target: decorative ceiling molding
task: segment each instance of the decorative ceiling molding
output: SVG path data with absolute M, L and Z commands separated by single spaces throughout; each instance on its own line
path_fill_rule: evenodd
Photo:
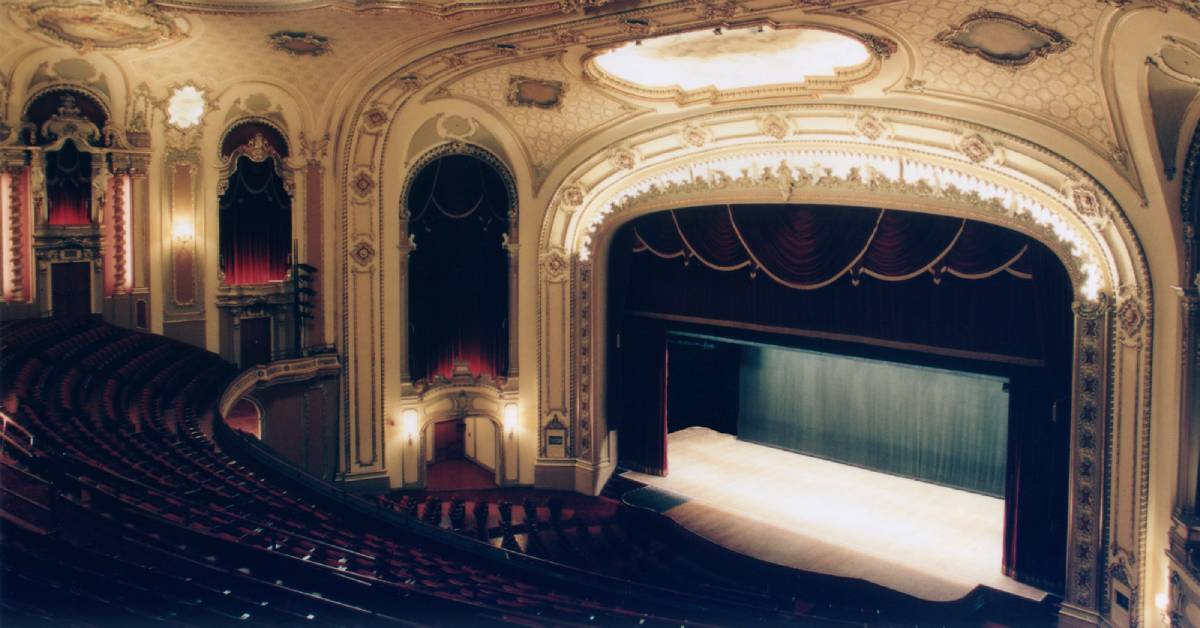
M 281 51 L 293 56 L 318 56 L 332 52 L 332 45 L 329 38 L 315 33 L 302 31 L 278 31 L 269 35 L 268 39 L 273 49 Z
M 119 50 L 131 48 L 149 48 L 180 40 L 187 36 L 183 21 L 145 0 L 107 0 L 102 4 L 80 1 L 64 4 L 50 2 L 13 6 L 10 11 L 27 23 L 30 29 L 68 45 L 84 53 L 94 50 Z
M 1061 33 L 1048 27 L 1007 14 L 982 9 L 964 18 L 958 25 L 937 34 L 934 40 L 945 46 L 978 56 L 988 62 L 1014 69 L 1022 67 L 1047 56 L 1064 51 L 1072 45 L 1071 41 Z
M 390 10 L 420 13 L 441 18 L 450 18 L 464 13 L 481 12 L 516 12 L 530 14 L 570 12 L 576 9 L 606 4 L 609 0 L 454 0 L 447 1 L 429 0 L 158 0 L 156 4 L 162 7 L 188 11 L 227 14 L 252 14 L 306 11 L 327 8 L 367 14 Z

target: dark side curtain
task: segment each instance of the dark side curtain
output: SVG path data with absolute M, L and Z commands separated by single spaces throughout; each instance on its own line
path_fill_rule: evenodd
M 501 178 L 488 164 L 467 155 L 448 155 L 427 166 L 414 181 L 407 202 L 410 214 L 409 230 L 417 246 L 411 254 L 409 278 L 410 364 L 413 380 L 429 379 L 435 375 L 450 378 L 456 362 L 468 363 L 472 375 L 506 376 L 508 367 L 508 255 L 502 244 L 508 229 L 508 192 Z
M 47 190 L 48 212 L 48 221 L 49 225 L 69 226 L 90 224 L 91 189 L 92 173 L 92 154 L 78 150 L 72 141 L 67 141 L 60 150 L 46 153 L 45 177 Z
M 667 475 L 667 424 L 668 354 L 665 327 L 655 321 L 643 320 L 627 320 L 623 327 L 620 357 L 624 376 L 624 392 L 621 402 L 622 417 L 618 434 L 618 457 L 620 466 L 645 473 L 663 476 Z
M 227 285 L 258 284 L 285 279 L 288 271 L 291 249 L 291 200 L 273 157 L 256 163 L 244 155 L 238 159 L 226 190 L 219 200 L 220 265 Z
M 1031 249 L 1034 280 L 1030 306 L 1036 316 L 1034 336 L 1041 342 L 1046 367 L 1016 372 L 1011 382 L 1004 555 L 1004 571 L 1010 576 L 1044 590 L 1061 594 L 1065 587 L 1065 557 L 1068 521 L 1069 484 L 1068 476 L 1071 410 L 1070 399 L 1073 335 L 1070 281 L 1058 260 L 1044 248 Z

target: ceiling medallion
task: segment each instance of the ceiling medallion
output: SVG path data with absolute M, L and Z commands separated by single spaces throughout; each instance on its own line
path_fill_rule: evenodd
M 320 56 L 332 52 L 332 46 L 329 38 L 309 32 L 301 31 L 279 31 L 269 35 L 269 40 L 273 48 L 287 53 L 294 56 Z
M 36 29 L 81 51 L 144 48 L 186 37 L 175 18 L 145 0 L 105 0 L 101 4 L 80 2 L 63 4 L 45 2 L 31 5 L 14 7 L 13 11 Z
M 507 95 L 507 103 L 513 106 L 522 106 L 546 109 L 559 109 L 562 104 L 562 98 L 566 90 L 564 83 L 560 81 L 529 78 L 524 76 L 515 75 L 510 77 Z
M 983 9 L 968 16 L 956 26 L 942 32 L 935 37 L 935 41 L 945 46 L 978 56 L 991 63 L 1014 69 L 1027 65 L 1039 59 L 1066 50 L 1072 43 L 1066 36 L 1048 27 L 1014 16 Z

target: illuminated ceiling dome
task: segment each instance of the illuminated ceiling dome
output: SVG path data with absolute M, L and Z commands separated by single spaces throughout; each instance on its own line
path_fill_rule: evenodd
M 860 39 L 850 35 L 823 29 L 802 27 L 784 28 L 749 27 L 729 30 L 701 30 L 663 36 L 630 43 L 594 56 L 588 64 L 591 75 L 601 82 L 646 96 L 672 96 L 685 101 L 700 93 L 727 92 L 765 87 L 783 87 L 819 89 L 867 78 L 877 68 L 877 60 Z

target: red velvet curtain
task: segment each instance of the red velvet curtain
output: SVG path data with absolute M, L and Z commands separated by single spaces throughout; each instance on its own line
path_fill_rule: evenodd
M 407 203 L 411 215 L 408 228 L 417 246 L 409 258 L 410 369 L 414 381 L 439 376 L 450 378 L 457 362 L 465 362 L 473 375 L 504 376 L 508 369 L 508 254 L 502 245 L 508 230 L 508 193 L 503 181 L 493 167 L 471 156 L 451 155 L 429 164 L 414 180 Z
M 685 264 L 696 262 L 715 271 L 747 271 L 754 278 L 761 272 L 781 285 L 806 291 L 821 288 L 848 274 L 856 283 L 865 275 L 886 281 L 904 281 L 925 273 L 936 280 L 946 273 L 962 278 L 981 279 L 1003 272 L 1027 279 L 1023 259 L 1029 238 L 1007 230 L 969 220 L 908 212 L 855 208 L 808 206 L 749 205 L 743 206 L 712 206 L 656 213 L 640 218 L 633 227 L 638 243 L 636 249 L 663 259 L 680 259 Z
M 227 187 L 219 202 L 220 240 L 220 261 L 225 283 L 230 285 L 259 284 L 286 279 L 289 268 L 291 249 L 291 197 L 284 186 L 284 181 L 273 158 L 257 163 L 242 155 L 238 160 Z
M 73 226 L 90 224 L 92 168 L 92 154 L 77 149 L 72 141 L 67 141 L 60 150 L 46 153 L 45 177 L 47 190 L 48 212 L 48 224 L 58 226 Z
M 1044 246 L 1023 235 L 984 223 L 902 211 L 838 207 L 772 206 L 707 207 L 650 214 L 625 225 L 616 238 L 632 238 L 633 249 L 614 248 L 611 257 L 624 265 L 613 277 L 637 277 L 639 281 L 612 284 L 629 311 L 653 312 L 883 339 L 957 349 L 1043 359 L 1043 342 L 1028 332 L 1037 325 L 1030 295 L 1033 285 L 1031 250 L 1047 253 L 1052 268 L 1056 261 Z M 620 312 L 611 312 L 609 321 L 620 321 Z

